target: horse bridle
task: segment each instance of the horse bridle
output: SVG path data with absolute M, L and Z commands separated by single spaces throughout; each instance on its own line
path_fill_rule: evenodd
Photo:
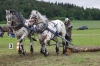
M 38 20 L 36 16 L 33 17 L 32 15 L 30 22 L 33 22 L 32 26 L 33 25 L 37 25 L 38 23 L 39 25 Z M 34 18 L 34 22 L 33 20 Z
M 45 29 L 46 31 L 47 25 L 43 22 L 38 22 L 38 20 L 36 16 L 31 18 L 34 18 L 35 21 L 34 21 L 33 25 L 38 25 L 42 23 L 43 23 L 43 26 L 39 28 L 35 28 L 38 30 L 35 32 L 40 33 L 42 33 Z

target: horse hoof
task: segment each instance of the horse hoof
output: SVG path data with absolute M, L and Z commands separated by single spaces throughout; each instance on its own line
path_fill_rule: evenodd
M 29 52 L 32 54 L 33 54 L 33 52 Z
M 21 54 L 23 52 L 20 50 L 18 50 L 18 54 Z
M 26 51 L 25 51 L 22 53 L 23 57 L 26 53 Z
M 26 53 L 24 52 L 22 54 L 24 57 Z
M 41 54 L 43 54 L 43 51 L 40 51 Z
M 46 58 L 49 54 L 48 52 L 43 54 L 45 55 Z
M 31 54 L 33 54 L 33 51 L 30 51 Z
M 25 56 L 25 53 L 22 53 L 23 56 Z
M 63 54 L 66 54 L 66 50 L 63 50 Z
M 59 53 L 60 52 L 57 52 L 57 56 Z

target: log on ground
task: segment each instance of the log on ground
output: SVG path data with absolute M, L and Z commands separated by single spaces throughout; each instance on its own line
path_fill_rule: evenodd
M 76 47 L 68 47 L 67 52 L 93 52 L 100 51 L 100 46 L 80 46 Z

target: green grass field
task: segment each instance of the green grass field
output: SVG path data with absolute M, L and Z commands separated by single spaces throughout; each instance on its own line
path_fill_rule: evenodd
M 0 38 L 0 66 L 99 66 L 100 64 L 100 51 L 96 52 L 87 52 L 71 53 L 66 54 L 68 55 L 63 55 L 62 52 L 62 47 L 60 47 L 60 54 L 58 55 L 56 54 L 55 49 L 55 42 L 51 41 L 51 46 L 47 46 L 48 52 L 49 52 L 49 56 L 48 57 L 44 57 L 44 55 L 40 54 L 40 45 L 38 41 L 35 41 L 34 44 L 34 54 L 31 55 L 29 52 L 30 44 L 29 45 L 29 40 L 26 38 L 24 42 L 23 41 L 26 52 L 26 54 L 27 55 L 23 56 L 18 55 L 16 48 L 17 40 L 16 38 L 9 38 L 5 32 L 4 38 Z M 76 46 L 100 46 L 100 29 L 98 28 L 100 28 L 99 24 L 100 26 L 100 21 L 71 21 L 74 27 L 73 26 L 72 35 L 72 40 L 73 38 L 72 43 Z M 77 30 L 75 29 L 81 26 L 84 25 L 85 25 L 89 27 L 89 29 L 87 30 Z M 9 49 L 9 43 L 13 43 L 13 49 Z M 32 36 L 36 38 L 38 37 L 34 36 Z M 4 25 L 5 24 L 0 24 L 0 25 Z M 59 40 L 61 41 L 60 37 Z
M 73 29 L 76 29 L 81 26 L 88 26 L 89 29 L 93 29 L 100 28 L 100 21 L 99 20 L 95 21 L 97 20 L 86 21 L 82 21 L 78 20 L 79 21 L 71 21 L 71 22 L 73 25 Z

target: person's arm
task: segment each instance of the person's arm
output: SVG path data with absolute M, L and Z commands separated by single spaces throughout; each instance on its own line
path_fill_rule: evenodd
M 73 28 L 72 24 L 71 23 L 68 27 L 69 29 Z

